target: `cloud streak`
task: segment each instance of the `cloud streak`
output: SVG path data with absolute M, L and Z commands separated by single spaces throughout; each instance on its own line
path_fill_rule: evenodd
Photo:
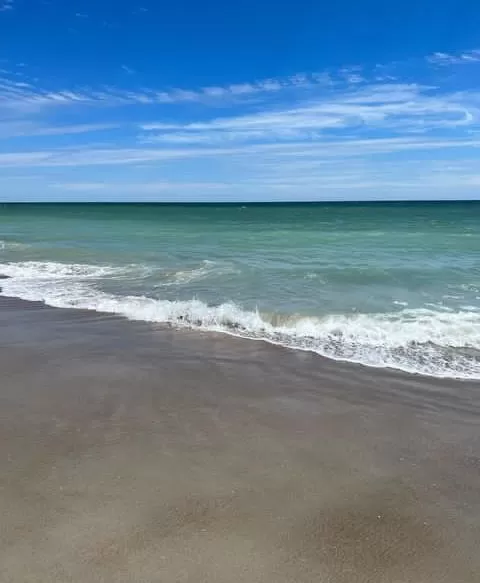
M 107 166 L 126 165 L 142 163 L 155 163 L 163 161 L 186 159 L 221 158 L 250 161 L 261 156 L 263 161 L 268 161 L 269 157 L 277 164 L 284 164 L 286 159 L 313 159 L 319 162 L 325 159 L 363 158 L 364 156 L 385 155 L 401 152 L 447 150 L 465 148 L 480 149 L 480 140 L 424 139 L 413 137 L 411 138 L 397 138 L 357 139 L 329 141 L 322 143 L 313 143 L 297 142 L 273 144 L 250 144 L 236 147 L 208 148 L 201 147 L 193 148 L 70 148 L 8 153 L 0 153 L 0 167 L 24 166 L 29 167 Z
M 446 66 L 469 64 L 477 63 L 480 62 L 480 49 L 476 49 L 465 52 L 457 54 L 452 54 L 440 52 L 437 52 L 427 57 L 428 62 L 435 65 Z
M 438 96 L 430 88 L 412 84 L 384 84 L 368 86 L 360 89 L 308 100 L 305 104 L 250 114 L 218 118 L 204 122 L 196 122 L 183 124 L 147 123 L 141 125 L 142 141 L 148 143 L 170 143 L 179 144 L 198 143 L 213 144 L 265 140 L 269 141 L 298 140 L 314 141 L 352 129 L 358 131 L 386 129 L 396 132 L 423 131 L 423 132 L 475 125 L 480 118 L 480 97 L 476 95 L 449 94 Z
M 135 90 L 128 90 L 106 86 L 99 88 L 87 88 L 56 90 L 51 90 L 37 87 L 27 83 L 20 86 L 10 79 L 0 79 L 0 106 L 11 106 L 34 105 L 39 106 L 76 104 L 81 103 L 85 105 L 105 105 L 109 106 L 135 104 L 176 104 L 197 102 L 208 103 L 214 102 L 219 100 L 236 102 L 240 99 L 257 95 L 265 95 L 296 90 L 312 90 L 327 86 L 334 83 L 327 74 L 312 75 L 296 75 L 280 79 L 266 79 L 250 83 L 233 84 L 224 86 L 210 86 L 194 90 L 190 89 L 175 88 L 167 90 L 139 89 Z M 134 74 L 134 70 L 122 64 L 121 68 L 128 74 Z
M 126 65 L 121 65 L 121 69 L 126 73 L 130 75 L 135 74 L 135 70 L 130 67 L 129 67 Z

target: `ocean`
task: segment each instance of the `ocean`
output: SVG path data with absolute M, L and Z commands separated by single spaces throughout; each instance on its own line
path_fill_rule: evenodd
M 54 306 L 114 313 L 132 319 L 230 334 L 317 353 L 328 358 L 437 377 L 480 380 L 480 202 L 418 203 L 364 203 L 177 205 L 147 204 L 5 204 L 0 206 L 0 269 L 2 294 Z

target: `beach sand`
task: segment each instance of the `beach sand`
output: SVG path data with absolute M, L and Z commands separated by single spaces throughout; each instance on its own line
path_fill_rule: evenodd
M 316 355 L 217 334 L 173 330 L 96 313 L 56 309 L 6 298 L 0 298 L 0 577 L 2 583 L 70 582 L 101 583 L 172 582 L 467 583 L 480 582 L 480 384 L 435 379 L 329 361 Z

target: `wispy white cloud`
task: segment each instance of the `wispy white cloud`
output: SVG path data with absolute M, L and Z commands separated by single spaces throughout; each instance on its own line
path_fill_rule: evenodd
M 480 49 L 475 49 L 465 52 L 456 54 L 452 54 L 440 52 L 433 53 L 427 57 L 427 61 L 432 64 L 437 65 L 445 66 L 476 63 L 480 62 Z
M 353 85 L 365 82 L 366 78 L 362 74 L 362 68 L 358 66 L 352 66 L 348 67 L 344 67 L 338 70 L 338 75 L 344 79 L 348 84 Z
M 135 74 L 135 70 L 130 67 L 129 67 L 126 65 L 121 65 L 121 69 L 126 73 L 130 75 Z
M 430 88 L 413 84 L 374 84 L 361 88 L 312 98 L 292 106 L 229 117 L 216 118 L 205 122 L 193 122 L 180 124 L 150 123 L 142 124 L 141 128 L 145 133 L 142 137 L 142 142 L 159 143 L 223 143 L 263 140 L 300 140 L 314 141 L 348 129 L 360 130 L 427 131 L 473 125 L 480 119 L 480 97 L 475 94 L 466 95 L 461 93 L 438 95 Z

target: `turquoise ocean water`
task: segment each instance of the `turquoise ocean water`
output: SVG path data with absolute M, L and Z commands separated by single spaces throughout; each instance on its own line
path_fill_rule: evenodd
M 0 273 L 10 277 L 1 282 L 4 295 L 43 301 L 51 306 L 79 308 L 117 313 L 129 318 L 218 331 L 313 351 L 331 358 L 443 377 L 480 378 L 480 203 L 420 203 L 248 205 L 78 205 L 0 205 Z

